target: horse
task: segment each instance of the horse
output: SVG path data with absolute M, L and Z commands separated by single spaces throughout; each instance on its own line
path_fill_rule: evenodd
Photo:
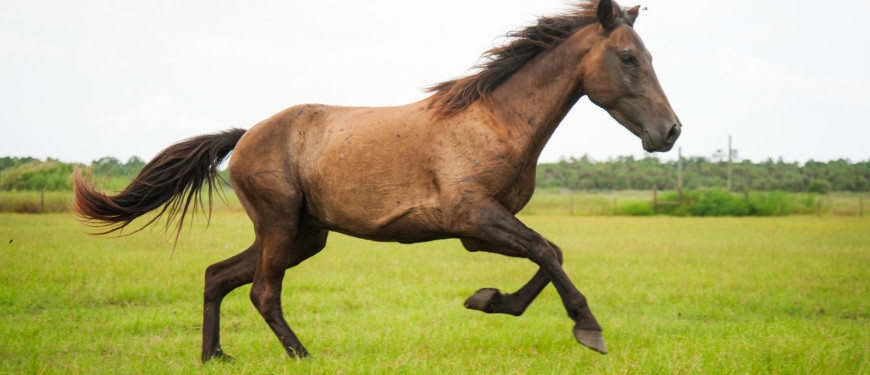
M 611 0 L 591 0 L 571 5 L 565 14 L 540 18 L 534 24 L 509 33 L 507 42 L 486 52 L 476 70 L 465 76 L 429 87 L 430 96 L 418 102 L 394 107 L 363 108 L 310 104 L 290 107 L 246 130 L 237 129 L 191 138 L 166 148 L 151 160 L 123 191 L 108 193 L 98 190 L 90 172 L 74 172 L 75 210 L 84 223 L 104 228 L 104 234 L 123 229 L 145 213 L 157 211 L 142 229 L 165 214 L 167 229 L 175 221 L 177 236 L 191 204 L 204 212 L 203 194 L 208 193 L 209 214 L 219 166 L 228 156 L 229 181 L 254 228 L 254 242 L 243 252 L 207 267 L 205 273 L 201 359 L 228 358 L 220 346 L 220 308 L 223 297 L 240 286 L 251 283 L 250 300 L 292 358 L 310 355 L 284 319 L 281 302 L 282 281 L 286 271 L 323 250 L 331 231 L 369 240 L 411 243 L 457 238 L 469 252 L 487 252 L 532 260 L 539 268 L 532 278 L 514 294 L 483 287 L 464 302 L 466 309 L 519 316 L 549 283 L 553 284 L 573 325 L 572 333 L 578 343 L 605 355 L 608 351 L 600 326 L 584 297 L 562 269 L 562 249 L 519 221 L 515 215 L 528 203 L 534 191 L 537 159 L 555 128 L 583 94 L 638 137 L 647 152 L 671 150 L 683 127 L 660 86 L 652 66 L 650 54 L 633 28 L 640 7 L 623 8 Z

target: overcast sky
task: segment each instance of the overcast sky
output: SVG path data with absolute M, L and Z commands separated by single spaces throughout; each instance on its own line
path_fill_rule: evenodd
M 0 156 L 31 156 L 86 163 L 106 155 L 125 160 L 134 154 L 148 160 L 166 146 L 188 137 L 235 127 L 247 128 L 289 106 L 306 103 L 364 106 L 400 105 L 424 98 L 426 86 L 467 74 L 484 51 L 502 42 L 505 32 L 530 24 L 538 17 L 562 12 L 569 2 L 552 0 L 451 0 L 429 1 L 395 0 L 346 1 L 330 0 L 251 1 L 180 0 L 134 1 L 0 0 Z M 708 156 L 725 149 L 730 134 L 740 157 L 758 162 L 768 158 L 798 161 L 848 158 L 854 161 L 870 160 L 870 93 L 870 31 L 862 24 L 870 12 L 870 2 L 647 0 L 635 26 L 653 56 L 658 78 L 684 126 L 678 145 L 686 156 Z M 598 161 L 622 155 L 644 156 L 640 141 L 586 98 L 579 100 L 542 153 L 543 163 L 586 154 Z M 674 160 L 677 149 L 660 157 Z

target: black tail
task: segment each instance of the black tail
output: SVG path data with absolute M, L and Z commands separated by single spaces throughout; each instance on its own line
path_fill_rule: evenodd
M 89 225 L 107 229 L 97 234 L 106 234 L 123 229 L 137 218 L 163 206 L 158 214 L 135 232 L 153 223 L 163 215 L 168 214 L 166 229 L 177 217 L 176 238 L 180 233 L 188 207 L 193 203 L 195 211 L 198 205 L 204 210 L 201 193 L 204 185 L 208 185 L 209 213 L 211 209 L 212 195 L 215 190 L 216 180 L 220 178 L 217 168 L 235 147 L 239 140 L 246 131 L 242 129 L 232 129 L 224 132 L 194 137 L 171 146 L 162 151 L 141 170 L 132 183 L 116 195 L 110 196 L 96 190 L 88 172 L 84 179 L 77 168 L 74 174 L 75 211 L 82 220 Z

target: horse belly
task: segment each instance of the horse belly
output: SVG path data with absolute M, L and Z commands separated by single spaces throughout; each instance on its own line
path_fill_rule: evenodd
M 440 206 L 440 192 L 432 166 L 437 158 L 433 151 L 432 129 L 415 118 L 416 106 L 393 108 L 348 108 L 334 109 L 319 122 L 308 124 L 300 134 L 305 144 L 296 156 L 308 213 L 329 229 L 364 238 L 392 241 L 414 241 L 442 235 L 443 223 Z
M 349 189 L 344 189 L 328 194 L 331 198 L 324 202 L 309 202 L 309 213 L 325 228 L 361 238 L 381 241 L 420 242 L 443 237 L 441 211 L 433 201 L 402 194 L 392 194 L 390 189 L 377 188 L 367 185 Z
M 397 150 L 392 155 L 379 149 L 364 153 L 359 150 L 335 149 L 323 158 L 317 173 L 307 180 L 306 198 L 308 212 L 329 229 L 364 238 L 388 241 L 415 241 L 416 237 L 429 237 L 441 234 L 442 222 L 438 191 L 432 176 L 421 169 L 421 163 L 414 161 L 420 154 L 402 156 Z

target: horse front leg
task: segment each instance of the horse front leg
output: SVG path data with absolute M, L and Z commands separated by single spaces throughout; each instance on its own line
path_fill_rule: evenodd
M 541 267 L 526 284 L 514 293 L 504 293 L 494 288 L 482 288 L 464 302 L 465 308 L 477 310 L 487 313 L 498 313 L 519 316 L 523 314 L 526 309 L 550 282 L 545 271 Z M 523 256 L 520 254 L 514 254 L 504 249 L 492 248 L 489 243 L 472 239 L 463 239 L 462 244 L 468 250 L 473 252 L 482 251 L 511 256 Z M 563 263 L 562 250 L 550 241 L 547 242 L 556 252 L 559 265 Z
M 568 315 L 575 323 L 573 330 L 574 336 L 579 343 L 601 353 L 608 353 L 599 324 L 591 312 L 585 297 L 572 283 L 561 266 L 559 250 L 539 234 L 528 228 L 502 206 L 493 200 L 485 200 L 466 211 L 467 219 L 462 225 L 462 238 L 469 238 L 489 244 L 488 249 L 499 249 L 498 253 L 514 256 L 521 256 L 529 259 L 541 267 L 541 271 L 553 284 L 559 294 Z M 529 291 L 534 293 L 542 281 L 533 278 Z

